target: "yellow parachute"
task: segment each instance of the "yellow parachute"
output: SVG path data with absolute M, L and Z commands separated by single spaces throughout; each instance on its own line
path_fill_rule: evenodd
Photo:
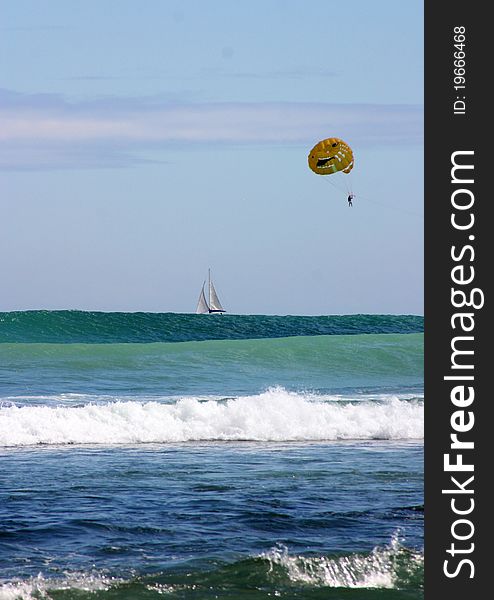
M 318 142 L 310 152 L 308 158 L 309 168 L 318 175 L 327 175 L 336 173 L 341 171 L 347 174 L 351 171 L 354 165 L 354 159 L 352 150 L 344 141 L 338 138 L 329 138 Z

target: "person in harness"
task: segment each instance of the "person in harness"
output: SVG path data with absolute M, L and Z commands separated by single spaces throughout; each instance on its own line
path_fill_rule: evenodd
M 350 193 L 347 198 L 349 207 L 352 207 L 353 205 L 352 201 L 355 196 L 353 193 Z

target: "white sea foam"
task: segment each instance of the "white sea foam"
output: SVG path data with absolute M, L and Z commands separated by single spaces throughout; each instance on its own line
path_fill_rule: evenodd
M 405 550 L 400 544 L 397 532 L 388 546 L 377 547 L 369 554 L 352 554 L 335 558 L 298 556 L 290 555 L 287 548 L 283 546 L 278 546 L 259 556 L 269 561 L 271 571 L 277 566 L 285 570 L 290 580 L 294 582 L 301 582 L 317 587 L 366 588 L 396 588 L 416 571 L 423 568 L 423 554 Z
M 309 394 L 289 392 L 282 388 L 272 388 L 261 394 L 225 400 L 185 397 L 173 402 L 122 400 L 73 406 L 27 406 L 5 405 L 0 408 L 0 446 L 21 446 L 39 444 L 55 445 L 62 444 L 127 444 L 222 440 L 227 441 L 251 440 L 258 441 L 391 440 L 423 439 L 423 403 L 390 396 L 352 402 Z
M 89 592 L 93 592 L 107 590 L 111 587 L 118 584 L 121 580 L 103 575 L 88 573 L 75 573 L 73 574 L 67 574 L 62 578 L 57 579 L 51 578 L 46 578 L 41 574 L 26 580 L 17 580 L 0 583 L 0 600 L 35 600 L 44 599 L 48 600 L 52 598 L 50 591 L 67 590 L 77 590 Z

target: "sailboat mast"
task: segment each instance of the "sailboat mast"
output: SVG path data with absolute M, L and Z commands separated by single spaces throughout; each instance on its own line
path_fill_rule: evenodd
M 209 300 L 208 305 L 209 303 L 209 309 L 211 309 L 211 283 L 210 268 L 208 268 L 208 288 Z

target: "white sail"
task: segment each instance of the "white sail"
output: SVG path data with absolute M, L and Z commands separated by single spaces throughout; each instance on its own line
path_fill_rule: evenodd
M 207 303 L 204 291 L 204 287 L 205 283 L 203 283 L 196 310 L 196 314 L 200 314 L 209 313 L 209 307 Z
M 209 304 L 210 304 L 209 308 L 210 310 L 219 311 L 225 312 L 222 306 L 218 297 L 212 281 L 213 280 L 210 280 L 209 285 L 209 300 L 210 300 Z

